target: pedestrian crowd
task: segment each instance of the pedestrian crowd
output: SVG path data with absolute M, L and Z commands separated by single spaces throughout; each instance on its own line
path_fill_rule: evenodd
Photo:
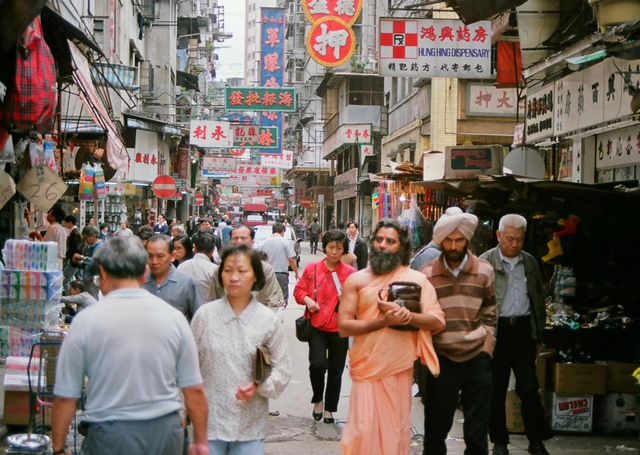
M 451 207 L 435 224 L 432 242 L 413 256 L 407 228 L 399 221 L 384 218 L 373 229 L 368 241 L 359 236 L 358 224 L 350 220 L 324 232 L 315 217 L 310 225 L 301 216 L 292 222 L 300 238 L 308 238 L 312 255 L 320 244 L 325 258 L 307 265 L 300 275 L 292 245 L 283 238 L 286 223 L 274 223 L 271 236 L 254 249 L 254 230 L 237 222 L 191 217 L 185 226 L 159 215 L 156 225 L 143 227 L 134 236 L 125 222 L 112 236 L 92 224 L 79 229 L 74 218 L 55 206 L 47 215 L 50 225 L 43 239 L 59 242 L 59 258 L 65 277 L 64 315 L 71 323 L 58 360 L 53 413 L 52 438 L 54 455 L 68 453 L 64 444 L 80 398 L 85 397 L 82 428 L 85 435 L 84 454 L 263 454 L 269 403 L 287 388 L 293 369 L 281 317 L 289 299 L 289 269 L 297 279 L 291 295 L 305 312 L 298 322 L 308 344 L 311 416 L 316 422 L 334 424 L 347 357 L 352 384 L 349 411 L 340 446 L 343 454 L 403 455 L 410 453 L 412 385 L 418 381 L 424 410 L 424 455 L 447 454 L 446 440 L 459 402 L 464 412 L 464 438 L 467 454 L 489 454 L 489 437 L 494 455 L 508 455 L 505 403 L 510 371 L 514 373 L 531 455 L 548 455 L 543 442 L 552 436 L 542 411 L 535 371 L 535 358 L 540 349 L 545 321 L 543 281 L 536 260 L 523 249 L 527 224 L 520 215 L 505 215 L 500 221 L 496 247 L 477 257 L 468 246 L 479 222 L 476 216 Z

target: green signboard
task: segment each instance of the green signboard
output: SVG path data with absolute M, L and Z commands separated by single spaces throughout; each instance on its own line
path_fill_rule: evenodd
M 248 87 L 247 87 L 225 87 L 225 109 L 228 111 L 258 111 L 281 112 L 296 112 L 296 92 L 295 88 Z
M 233 148 L 248 148 L 271 149 L 278 149 L 280 146 L 280 137 L 278 127 L 273 126 L 265 127 L 254 125 L 241 125 L 235 124 L 232 126 L 233 132 Z

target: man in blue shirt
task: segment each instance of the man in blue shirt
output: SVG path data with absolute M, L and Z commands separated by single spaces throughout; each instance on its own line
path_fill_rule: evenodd
M 489 431 L 491 440 L 494 444 L 493 455 L 508 455 L 509 437 L 506 426 L 505 400 L 511 371 L 513 369 L 516 381 L 516 391 L 522 402 L 522 416 L 526 435 L 529 441 L 528 452 L 534 455 L 549 455 L 543 443 L 552 437 L 551 431 L 546 423 L 540 397 L 538 393 L 539 385 L 537 380 L 535 367 L 536 357 L 542 347 L 542 335 L 546 321 L 544 284 L 536 258 L 522 250 L 524 242 L 527 223 L 524 217 L 514 214 L 501 217 L 497 234 L 499 245 L 480 256 L 494 266 L 498 320 L 496 334 L 497 342 L 493 353 L 491 411 Z
M 174 455 L 182 452 L 183 429 L 179 412 L 182 407 L 180 389 L 194 429 L 194 441 L 190 448 L 190 454 L 209 455 L 206 432 L 208 407 L 200 373 L 196 343 L 187 321 L 176 309 L 141 288 L 147 264 L 147 255 L 139 239 L 133 236 L 112 238 L 94 255 L 94 264 L 99 272 L 101 290 L 105 297 L 76 316 L 61 349 L 57 365 L 52 416 L 53 455 L 70 454 L 64 445 L 87 375 L 86 400 L 82 420 L 89 425 L 83 445 L 83 453 L 87 455 L 103 455 L 119 453 L 130 455 Z
M 169 235 L 169 228 L 166 222 L 166 218 L 163 214 L 159 214 L 158 217 L 158 222 L 154 225 L 153 229 L 153 233 L 156 234 Z

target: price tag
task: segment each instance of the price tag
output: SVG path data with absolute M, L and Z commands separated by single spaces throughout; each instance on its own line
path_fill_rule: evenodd
M 0 170 L 0 208 L 1 210 L 4 206 L 12 197 L 16 192 L 16 186 L 14 181 L 11 176 L 2 170 Z
M 51 208 L 67 190 L 67 186 L 60 177 L 46 166 L 42 165 L 38 165 L 33 167 L 16 186 L 17 190 L 33 203 L 37 208 L 43 212 L 48 212 Z

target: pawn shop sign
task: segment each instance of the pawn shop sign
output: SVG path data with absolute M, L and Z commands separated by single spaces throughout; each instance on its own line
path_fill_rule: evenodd
M 302 0 L 302 6 L 306 16 L 310 23 L 314 24 L 319 20 L 325 17 L 336 17 L 344 21 L 349 27 L 353 25 L 360 14 L 362 7 L 362 0 Z
M 340 66 L 351 58 L 355 50 L 356 39 L 353 31 L 347 23 L 336 17 L 324 17 L 316 22 L 311 28 L 307 36 L 306 46 L 309 54 L 313 59 L 321 65 L 327 67 L 333 67 Z
M 164 199 L 168 199 L 174 196 L 177 191 L 177 186 L 176 182 L 174 178 L 168 175 L 159 175 L 154 181 L 152 187 L 153 191 L 158 198 Z

